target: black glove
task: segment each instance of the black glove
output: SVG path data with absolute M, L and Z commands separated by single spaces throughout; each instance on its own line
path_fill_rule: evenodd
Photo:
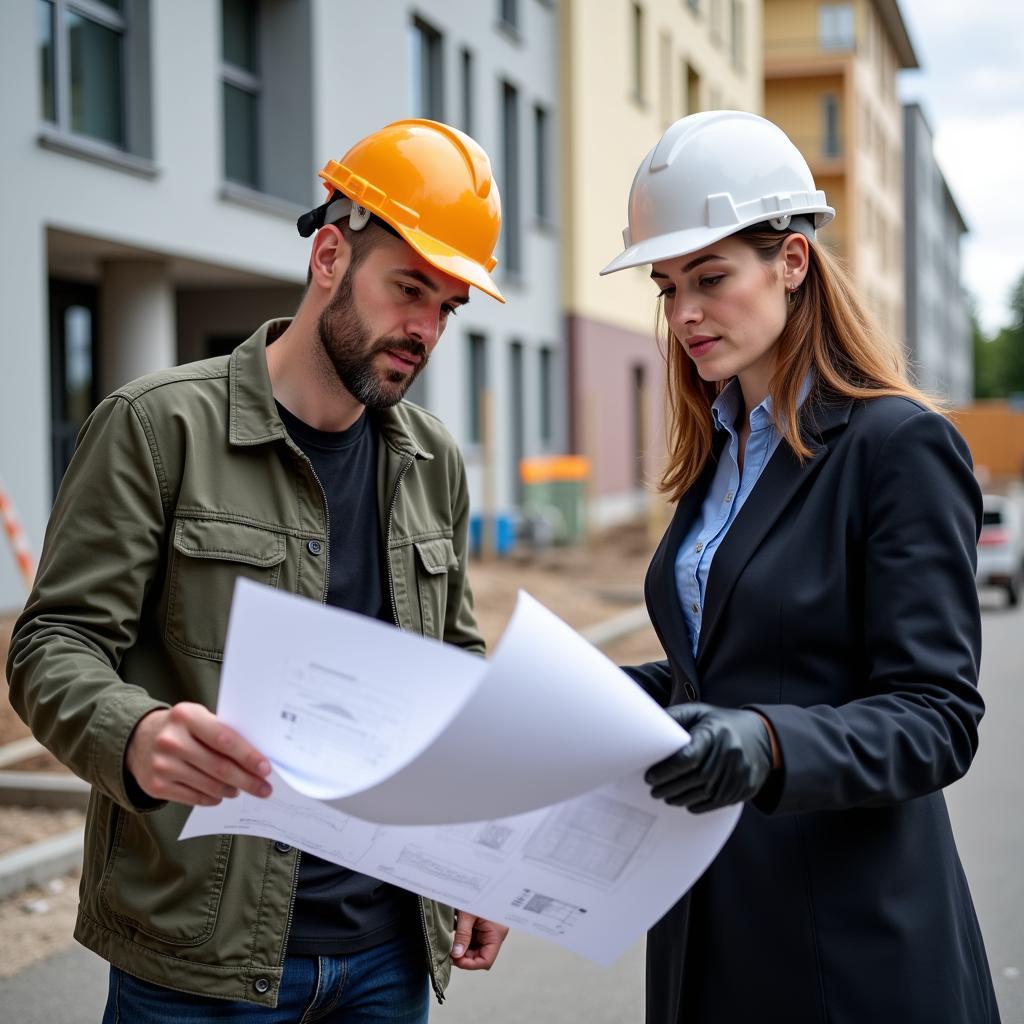
M 666 712 L 690 733 L 691 741 L 669 757 L 651 767 L 645 775 L 645 781 L 652 786 L 652 796 L 671 805 L 687 807 L 696 814 L 751 799 L 761 790 L 771 772 L 773 761 L 771 740 L 767 724 L 756 712 L 740 709 L 729 709 L 695 702 L 667 707 Z

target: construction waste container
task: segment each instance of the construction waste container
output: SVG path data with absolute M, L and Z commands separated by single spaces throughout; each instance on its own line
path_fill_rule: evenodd
M 525 458 L 520 463 L 520 476 L 523 487 L 522 510 L 526 535 L 536 544 L 543 546 L 548 543 L 567 545 L 583 542 L 586 534 L 586 493 L 590 472 L 589 459 L 576 455 L 555 455 Z

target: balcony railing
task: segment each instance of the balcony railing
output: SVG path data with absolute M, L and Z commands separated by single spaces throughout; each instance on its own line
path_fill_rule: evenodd
M 837 34 L 830 36 L 799 37 L 767 40 L 765 46 L 766 58 L 804 57 L 824 55 L 841 55 L 857 53 L 856 39 L 852 36 Z
M 841 161 L 845 155 L 844 141 L 841 135 L 807 134 L 809 135 L 789 135 L 791 140 L 809 163 L 825 161 Z

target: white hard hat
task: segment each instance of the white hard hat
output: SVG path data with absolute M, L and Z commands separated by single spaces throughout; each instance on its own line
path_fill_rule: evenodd
M 627 228 L 623 231 L 624 251 L 601 270 L 601 275 L 691 253 L 750 226 L 767 221 L 778 230 L 800 231 L 813 239 L 814 230 L 834 220 L 835 212 L 827 203 L 824 191 L 817 190 L 805 159 L 781 129 L 768 120 L 747 112 L 719 110 L 690 115 L 672 124 L 641 163 L 630 190 Z

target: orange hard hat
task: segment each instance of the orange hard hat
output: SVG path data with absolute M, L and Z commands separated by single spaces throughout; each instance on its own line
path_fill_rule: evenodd
M 499 236 L 501 222 L 500 197 L 487 154 L 473 139 L 455 128 L 432 120 L 410 119 L 393 123 L 357 142 L 339 161 L 330 160 L 319 173 L 330 196 L 338 191 L 364 210 L 382 220 L 434 267 L 489 294 L 501 302 L 505 300 L 489 274 L 497 262 L 493 255 Z

